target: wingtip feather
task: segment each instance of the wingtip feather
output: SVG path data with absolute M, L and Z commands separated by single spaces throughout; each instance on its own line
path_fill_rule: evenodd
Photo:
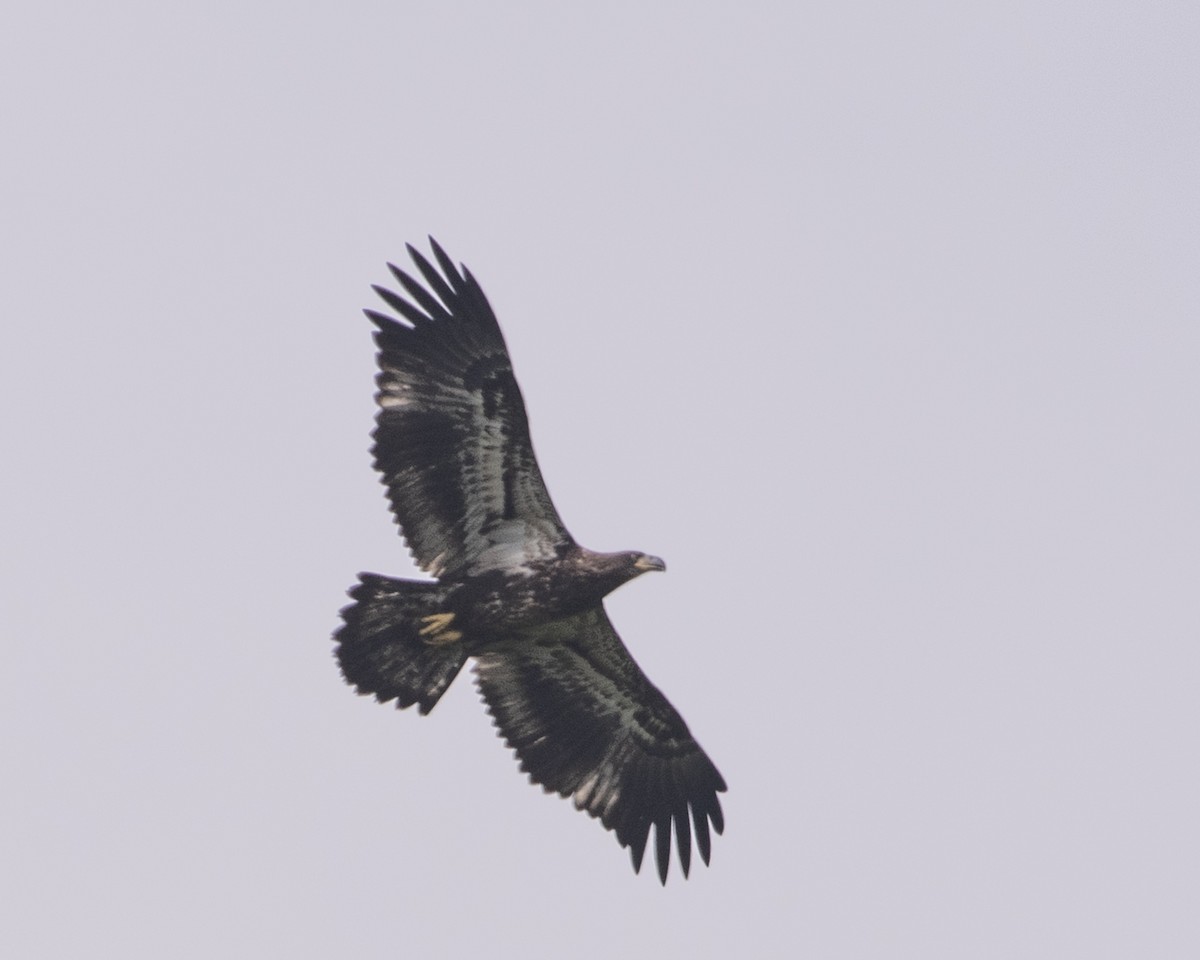
M 724 828 L 724 821 L 723 812 L 719 800 L 714 793 L 711 807 L 709 808 L 708 815 L 712 822 L 713 828 L 718 835 L 722 835 Z
M 634 873 L 639 875 L 644 856 L 646 843 L 648 837 L 648 826 L 647 828 L 647 834 L 639 839 L 635 838 L 630 841 L 630 851 Z
M 656 864 L 661 884 L 665 886 L 670 866 L 671 842 L 671 817 L 668 813 L 665 818 L 656 821 L 655 828 L 656 851 L 655 849 Z
M 695 832 L 696 844 L 702 860 L 707 867 L 710 863 L 711 841 L 708 825 L 708 820 L 703 810 L 697 808 L 693 804 L 692 815 Z
M 685 880 L 689 875 L 691 856 L 691 842 L 692 836 L 691 827 L 688 815 L 688 804 L 682 800 L 681 807 L 677 808 L 674 815 L 675 833 L 681 870 Z

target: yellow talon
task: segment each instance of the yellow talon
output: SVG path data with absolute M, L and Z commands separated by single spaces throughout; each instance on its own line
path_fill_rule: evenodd
M 425 637 L 424 641 L 427 645 L 436 646 L 448 645 L 460 641 L 463 636 L 462 632 L 457 630 L 449 629 L 430 636 Z
M 455 613 L 440 613 L 427 616 L 421 618 L 421 622 L 425 624 L 419 631 L 419 635 L 438 634 L 444 631 L 455 618 Z
M 454 612 L 429 615 L 421 618 L 421 622 L 425 625 L 419 629 L 419 635 L 423 637 L 426 644 L 433 645 L 446 645 L 460 641 L 463 636 L 461 631 L 448 628 L 455 618 Z

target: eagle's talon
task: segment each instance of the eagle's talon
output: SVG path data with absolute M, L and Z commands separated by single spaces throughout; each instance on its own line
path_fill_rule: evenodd
M 426 616 L 420 618 L 421 622 L 426 625 L 419 629 L 419 635 L 424 636 L 432 634 L 436 635 L 444 632 L 449 625 L 454 619 L 456 615 L 452 612 L 446 613 L 438 613 Z
M 423 638 L 425 644 L 432 646 L 442 646 L 452 644 L 461 640 L 463 636 L 461 631 L 450 629 L 446 629 Z
M 464 635 L 461 631 L 448 628 L 455 618 L 455 613 L 449 612 L 429 615 L 419 618 L 424 625 L 419 630 L 419 634 L 427 645 L 440 646 L 451 644 L 460 641 Z

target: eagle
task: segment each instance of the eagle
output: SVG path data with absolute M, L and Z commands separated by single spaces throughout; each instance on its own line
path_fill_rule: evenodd
M 377 413 L 372 452 L 396 521 L 418 567 L 435 579 L 416 580 L 361 573 L 334 639 L 342 675 L 359 693 L 429 713 L 470 657 L 477 685 L 494 724 L 533 782 L 566 798 L 614 833 L 639 872 L 652 825 L 659 880 L 665 885 L 670 863 L 672 824 L 681 871 L 688 876 L 693 837 L 704 864 L 710 863 L 711 830 L 722 834 L 724 821 L 718 795 L 727 785 L 674 707 L 637 666 L 606 614 L 602 598 L 645 572 L 666 570 L 662 559 L 637 551 L 598 553 L 576 544 L 551 501 L 534 454 L 524 404 L 497 319 L 477 280 L 429 237 L 436 266 L 410 244 L 406 248 L 425 284 L 391 263 L 387 266 L 408 299 L 380 285 L 372 288 L 396 316 L 366 309 L 378 350 Z

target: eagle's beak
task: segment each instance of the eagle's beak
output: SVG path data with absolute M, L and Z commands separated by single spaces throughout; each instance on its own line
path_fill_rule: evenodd
M 643 554 L 635 561 L 634 566 L 639 572 L 656 571 L 666 571 L 665 561 L 657 557 Z

